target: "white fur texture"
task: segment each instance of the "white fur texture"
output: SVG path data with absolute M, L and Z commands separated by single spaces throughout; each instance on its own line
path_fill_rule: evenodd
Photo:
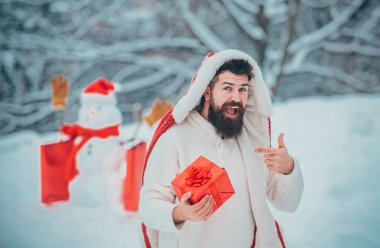
M 245 59 L 252 65 L 254 77 L 250 80 L 251 90 L 247 105 L 248 115 L 253 112 L 256 112 L 263 116 L 267 117 L 272 114 L 272 106 L 269 92 L 264 82 L 261 71 L 256 62 L 252 57 L 245 53 L 238 50 L 229 50 L 225 50 L 214 54 L 213 56 L 206 58 L 199 69 L 195 80 L 190 87 L 186 95 L 183 96 L 178 102 L 174 108 L 173 112 L 173 116 L 177 124 L 183 122 L 190 112 L 199 102 L 203 94 L 211 80 L 220 66 L 230 59 Z

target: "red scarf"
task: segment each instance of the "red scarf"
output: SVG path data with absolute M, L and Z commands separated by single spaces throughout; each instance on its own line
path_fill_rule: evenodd
M 82 138 L 79 143 L 74 145 L 69 155 L 68 161 L 66 167 L 66 174 L 65 176 L 67 181 L 70 181 L 76 177 L 79 173 L 76 166 L 76 156 L 79 151 L 85 144 L 88 141 L 93 137 L 96 137 L 104 139 L 110 136 L 119 136 L 119 124 L 99 129 L 93 129 L 85 128 L 77 124 L 67 125 L 69 124 L 63 124 L 61 127 L 60 132 L 66 135 L 70 136 L 70 139 L 75 139 L 78 137 Z

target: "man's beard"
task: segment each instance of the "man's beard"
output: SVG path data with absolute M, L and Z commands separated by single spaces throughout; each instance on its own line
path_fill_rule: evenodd
M 242 130 L 243 124 L 244 109 L 241 104 L 233 101 L 224 103 L 220 108 L 217 108 L 214 103 L 212 97 L 211 99 L 210 106 L 208 115 L 208 119 L 212 125 L 216 128 L 217 134 L 224 138 L 230 139 L 228 138 L 236 137 L 240 135 Z M 237 111 L 235 119 L 228 118 L 230 117 L 225 116 L 225 109 L 228 105 L 230 107 L 234 106 L 239 107 L 235 110 Z

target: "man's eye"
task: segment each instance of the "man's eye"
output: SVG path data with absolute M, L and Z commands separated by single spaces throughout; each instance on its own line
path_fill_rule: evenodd
M 232 88 L 229 86 L 222 88 L 227 91 L 231 91 Z
M 247 92 L 247 88 L 240 88 L 240 92 Z

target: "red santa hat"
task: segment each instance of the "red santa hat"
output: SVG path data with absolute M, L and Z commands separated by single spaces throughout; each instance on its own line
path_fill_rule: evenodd
M 104 78 L 98 78 L 85 87 L 81 95 L 81 102 L 84 103 L 88 103 L 109 104 L 116 104 L 117 102 L 116 98 L 115 93 L 114 94 L 116 88 L 114 84 L 110 81 Z
M 196 105 L 198 105 L 203 94 L 219 67 L 229 60 L 234 59 L 243 59 L 252 65 L 252 72 L 254 76 L 250 81 L 250 92 L 246 109 L 247 117 L 249 117 L 249 121 L 256 121 L 257 114 L 265 119 L 272 115 L 272 105 L 269 92 L 266 86 L 260 69 L 255 60 L 250 55 L 238 50 L 230 49 L 215 53 L 209 53 L 204 59 L 196 74 L 194 76 L 192 80 L 191 85 L 187 92 L 176 104 L 173 111 L 173 116 L 177 124 L 185 120 L 191 110 L 193 110 Z

